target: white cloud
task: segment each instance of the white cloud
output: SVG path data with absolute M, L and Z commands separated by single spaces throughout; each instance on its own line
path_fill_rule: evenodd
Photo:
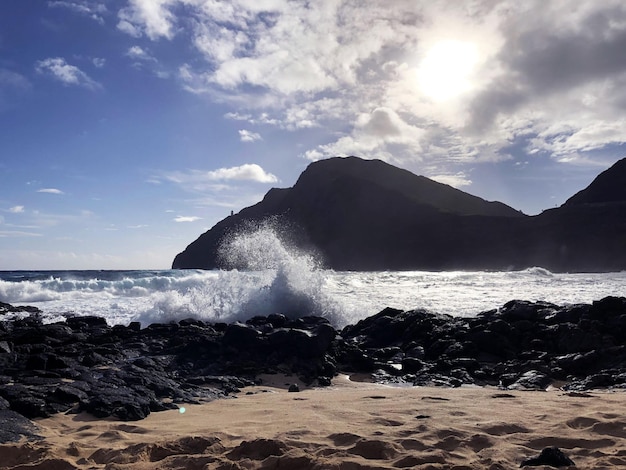
M 95 90 L 101 88 L 100 84 L 92 79 L 77 67 L 69 64 L 62 58 L 57 57 L 43 60 L 37 62 L 35 68 L 38 73 L 50 75 L 56 79 L 62 82 L 66 85 L 74 85 L 81 86 L 88 89 Z
M 458 189 L 464 187 L 472 185 L 472 181 L 464 172 L 458 172 L 460 173 L 453 174 L 431 175 L 429 178 L 440 183 L 448 185 L 454 187 Z
M 193 216 L 179 216 L 173 219 L 173 220 L 178 223 L 193 222 L 195 222 L 202 219 L 201 217 Z
M 169 11 L 168 7 L 176 3 L 176 0 L 129 0 L 129 6 L 120 10 L 118 15 L 119 19 L 118 28 L 134 37 L 144 34 L 153 40 L 161 38 L 171 39 L 174 35 L 174 24 L 175 18 L 173 14 Z
M 274 183 L 278 181 L 276 176 L 267 172 L 257 164 L 245 164 L 240 166 L 228 168 L 223 168 L 211 171 L 193 170 L 169 172 L 163 173 L 161 178 L 166 180 L 197 191 L 217 191 L 231 189 L 229 186 L 215 182 L 224 181 L 248 181 L 260 183 Z
M 262 140 L 261 134 L 253 132 L 243 129 L 238 131 L 240 136 L 240 140 L 243 142 L 253 142 L 257 141 Z
M 14 206 L 8 209 L 8 212 L 16 214 L 21 213 L 23 213 L 25 208 L 23 205 L 16 205 L 18 206 Z
M 95 67 L 100 68 L 104 67 L 106 63 L 106 59 L 102 58 L 97 58 L 97 57 L 92 59 L 92 63 L 93 63 Z
M 101 24 L 104 24 L 104 19 L 102 15 L 106 14 L 108 11 L 104 3 L 95 2 L 87 0 L 75 1 L 55 0 L 57 1 L 48 1 L 48 6 L 54 8 L 64 8 L 79 14 L 87 16 Z
M 60 195 L 64 194 L 64 192 L 58 189 L 54 188 L 43 188 L 36 191 L 39 193 L 46 193 Z
M 139 46 L 135 45 L 135 46 L 130 47 L 126 53 L 126 56 L 136 60 L 151 61 L 157 60 L 149 54 L 143 49 Z
M 206 175 L 209 180 L 229 180 L 252 181 L 263 183 L 274 183 L 278 181 L 277 177 L 271 173 L 267 173 L 263 168 L 256 164 L 245 164 L 240 166 L 228 168 L 223 168 L 213 171 L 209 171 Z
M 177 34 L 199 53 L 205 61 L 190 61 L 179 68 L 179 79 L 185 89 L 231 105 L 234 109 L 224 117 L 257 126 L 272 125 L 295 131 L 313 127 L 333 129 L 322 144 L 302 152 L 310 160 L 348 153 L 419 165 L 441 175 L 457 175 L 454 164 L 512 159 L 510 147 L 524 148 L 526 153 L 563 162 L 593 161 L 595 152 L 626 143 L 626 62 L 622 56 L 626 46 L 626 4 L 620 0 L 593 2 L 488 0 L 424 2 L 405 0 L 324 1 L 234 0 L 227 2 L 199 0 L 131 0 L 119 13 L 119 28 L 134 36 L 144 35 L 153 40 L 171 39 Z

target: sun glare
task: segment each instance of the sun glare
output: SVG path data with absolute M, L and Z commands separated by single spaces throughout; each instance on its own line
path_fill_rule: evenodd
M 420 90 L 427 96 L 436 101 L 445 101 L 456 97 L 472 89 L 472 75 L 478 61 L 478 56 L 475 44 L 468 42 L 453 40 L 437 42 L 427 51 L 417 70 L 417 79 Z

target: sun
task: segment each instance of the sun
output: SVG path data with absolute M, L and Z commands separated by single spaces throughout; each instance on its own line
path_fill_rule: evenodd
M 457 97 L 472 89 L 472 77 L 478 62 L 478 52 L 475 44 L 470 42 L 454 40 L 444 40 L 436 43 L 430 47 L 417 68 L 417 81 L 420 91 L 430 98 L 435 101 L 446 101 Z

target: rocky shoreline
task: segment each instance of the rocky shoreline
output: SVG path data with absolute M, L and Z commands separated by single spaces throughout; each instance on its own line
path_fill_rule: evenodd
M 7 425 L 0 434 L 0 443 L 37 435 L 29 420 L 61 413 L 87 412 L 99 418 L 112 417 L 122 420 L 141 420 L 152 412 L 176 408 L 181 404 L 227 397 L 248 385 L 258 383 L 260 374 L 284 373 L 313 386 L 329 386 L 337 373 L 364 374 L 377 382 L 454 387 L 469 384 L 519 390 L 543 390 L 554 384 L 573 393 L 600 388 L 626 388 L 626 298 L 608 297 L 590 304 L 559 306 L 542 302 L 511 301 L 498 310 L 483 312 L 472 318 L 458 318 L 421 310 L 403 311 L 388 309 L 338 331 L 326 319 L 318 317 L 291 319 L 279 314 L 252 318 L 245 323 L 209 323 L 192 319 L 141 328 L 139 324 L 109 326 L 102 317 L 74 317 L 55 324 L 43 324 L 36 310 L 0 304 L 0 314 L 16 308 L 31 315 L 23 319 L 0 322 L 0 417 Z

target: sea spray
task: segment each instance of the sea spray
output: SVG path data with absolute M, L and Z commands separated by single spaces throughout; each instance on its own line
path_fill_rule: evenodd
M 293 318 L 308 315 L 323 316 L 336 323 L 341 323 L 343 308 L 339 301 L 328 296 L 323 289 L 328 271 L 319 270 L 319 264 L 312 254 L 302 252 L 281 239 L 271 224 L 267 223 L 230 235 L 220 247 L 220 257 L 224 265 L 238 269 L 217 271 L 215 278 L 203 285 L 196 286 L 184 292 L 172 292 L 156 293 L 153 307 L 144 312 L 137 318 L 143 324 L 175 320 L 191 317 L 212 321 L 224 321 L 245 320 L 253 316 L 280 313 Z

